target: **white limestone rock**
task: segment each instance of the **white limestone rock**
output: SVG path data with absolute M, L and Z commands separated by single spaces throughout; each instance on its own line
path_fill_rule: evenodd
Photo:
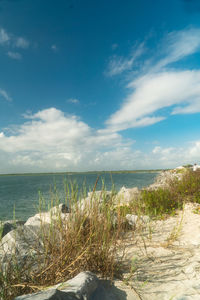
M 17 297 L 13 300 L 72 300 L 79 299 L 90 300 L 94 291 L 98 288 L 99 281 L 96 275 L 91 272 L 87 271 L 86 272 L 82 272 L 80 273 L 72 279 L 60 284 L 54 286 L 44 291 L 37 293 L 20 296 Z
M 140 195 L 140 192 L 138 188 L 137 187 L 131 188 L 127 188 L 123 186 L 118 193 L 116 197 L 115 202 L 119 204 L 117 205 L 128 205 L 130 201 L 135 200 L 133 199 L 138 199 Z

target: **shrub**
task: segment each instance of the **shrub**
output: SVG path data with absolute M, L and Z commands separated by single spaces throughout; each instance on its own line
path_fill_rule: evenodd
M 146 190 L 142 191 L 142 196 L 141 200 L 143 209 L 142 209 L 144 214 L 146 214 L 150 216 L 161 216 L 164 214 L 169 214 L 173 213 L 176 209 L 181 207 L 181 203 L 175 199 L 174 195 L 171 191 L 167 189 L 160 188 L 156 190 Z
M 189 170 L 183 174 L 181 180 L 175 179 L 174 180 L 170 182 L 169 187 L 172 193 L 181 201 L 190 201 L 200 203 L 200 171 L 195 171 Z

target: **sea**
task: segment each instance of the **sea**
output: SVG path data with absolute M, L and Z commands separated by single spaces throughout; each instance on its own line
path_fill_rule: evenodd
M 137 187 L 142 188 L 151 184 L 154 182 L 158 172 L 148 172 L 128 173 L 122 172 L 124 173 L 92 173 L 52 174 L 3 175 L 0 176 L 0 221 L 15 219 L 24 221 L 38 212 L 41 208 L 46 209 L 50 206 L 51 201 L 57 201 L 55 202 L 65 203 L 71 192 L 77 193 L 77 198 L 82 198 L 82 195 L 94 189 L 94 185 L 96 190 L 101 190 L 102 186 L 106 190 L 114 189 L 115 191 L 119 191 L 123 185 L 127 188 Z

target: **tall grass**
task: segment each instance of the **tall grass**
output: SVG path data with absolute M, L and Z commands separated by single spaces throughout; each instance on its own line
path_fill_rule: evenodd
M 2 237 L 3 231 L 3 223 L 4 222 L 0 221 L 0 242 Z
M 27 263 L 22 266 L 13 258 L 5 270 L 1 269 L 0 274 L 0 299 L 5 300 L 9 300 L 18 295 L 35 292 L 45 287 L 65 281 L 71 278 L 80 272 L 87 270 L 92 271 L 101 276 L 110 279 L 120 274 L 120 265 L 116 258 L 116 254 L 119 249 L 119 240 L 122 230 L 122 220 L 120 212 L 113 213 L 112 205 L 113 197 L 112 193 L 108 202 L 104 189 L 99 198 L 95 196 L 95 187 L 90 201 L 85 203 L 84 207 L 80 205 L 77 187 L 73 185 L 66 185 L 66 201 L 71 209 L 71 214 L 67 214 L 64 219 L 62 213 L 57 210 L 56 215 L 52 213 L 51 225 L 47 228 L 42 221 L 38 235 L 38 239 L 40 239 L 43 246 L 41 251 L 39 248 L 35 247 L 36 254 L 34 260 L 27 260 Z M 60 202 L 54 189 L 54 200 L 52 195 L 51 206 Z M 40 210 L 43 206 L 42 201 L 40 201 Z M 117 226 L 113 225 L 117 223 Z

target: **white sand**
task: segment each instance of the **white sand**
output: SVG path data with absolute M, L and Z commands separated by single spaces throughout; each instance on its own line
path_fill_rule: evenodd
M 141 238 L 141 234 L 128 233 L 126 242 L 126 254 L 125 259 L 127 267 L 127 274 L 129 285 L 129 289 L 122 283 L 116 281 L 116 285 L 121 289 L 125 291 L 127 296 L 123 299 L 132 300 L 136 299 L 153 300 L 179 300 L 200 299 L 200 215 L 193 212 L 198 205 L 191 204 L 187 204 L 182 212 L 178 213 L 175 217 L 171 217 L 165 220 L 153 222 L 149 225 L 149 229 L 144 230 Z M 130 266 L 133 261 L 134 270 L 133 274 L 130 274 Z M 135 288 L 131 292 L 131 286 Z M 133 291 L 137 291 L 138 295 Z

